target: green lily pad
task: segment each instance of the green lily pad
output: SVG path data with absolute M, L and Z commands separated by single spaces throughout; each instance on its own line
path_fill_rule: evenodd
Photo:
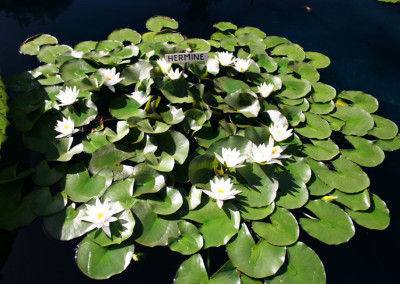
M 188 155 L 189 151 L 189 141 L 184 135 L 177 131 L 173 130 L 169 130 L 169 131 L 155 135 L 155 137 L 159 143 L 158 144 L 160 149 L 170 155 L 174 157 L 175 161 L 176 161 L 180 164 L 184 163 Z
M 63 192 L 58 193 L 53 196 L 48 187 L 42 187 L 35 190 L 31 193 L 32 197 L 32 210 L 36 215 L 41 216 L 49 216 L 62 211 L 65 207 L 68 201 L 67 195 Z
M 266 34 L 262 31 L 257 28 L 253 27 L 244 27 L 236 30 L 235 33 L 236 37 L 242 34 L 253 34 L 261 38 L 265 38 L 266 36 Z
M 247 118 L 257 117 L 260 111 L 261 107 L 259 103 L 257 95 L 255 93 L 248 91 L 244 92 L 244 91 L 239 90 L 233 93 L 229 93 L 226 97 L 225 95 L 224 101 L 234 109 L 246 116 Z
M 135 31 L 131 29 L 126 28 L 124 29 L 119 29 L 114 31 L 108 36 L 108 40 L 114 40 L 122 42 L 127 41 L 128 41 L 134 44 L 138 44 L 141 40 L 141 35 Z
M 133 98 L 126 95 L 125 95 L 114 98 L 109 104 L 110 112 L 115 118 L 120 119 L 127 119 L 135 115 L 139 107 L 141 106 L 139 102 L 138 102 L 134 99 Z
M 370 185 L 369 179 L 366 173 L 356 164 L 350 161 L 342 156 L 340 156 L 331 161 L 337 171 L 327 169 L 323 170 L 324 169 L 319 170 L 318 173 L 319 178 L 329 186 L 338 189 L 343 192 L 348 193 L 354 193 L 359 192 L 366 188 Z
M 125 209 L 130 209 L 135 201 L 133 197 L 133 193 L 134 181 L 136 181 L 132 178 L 125 178 L 127 179 L 119 180 L 117 181 L 112 183 L 107 189 L 104 195 L 103 194 L 103 199 L 105 199 L 109 201 L 110 202 L 117 202 Z
M 271 54 L 277 56 L 286 56 L 293 59 L 294 60 L 299 61 L 303 61 L 305 58 L 305 53 L 304 51 L 299 45 L 291 43 L 283 43 L 281 44 L 276 46 L 271 50 Z
M 302 207 L 306 203 L 308 199 L 308 192 L 307 188 L 305 184 L 301 179 L 286 172 L 280 172 L 276 173 L 279 184 L 279 188 L 277 192 L 277 196 L 275 200 L 276 205 L 283 207 L 287 209 L 293 209 Z
M 179 79 L 173 80 L 166 80 L 165 82 L 160 89 L 163 94 L 171 103 L 175 103 L 179 104 L 184 103 L 192 103 L 194 100 L 192 96 L 188 95 L 188 92 L 189 86 L 187 82 L 184 78 L 180 77 Z
M 268 242 L 262 239 L 256 244 L 250 232 L 244 222 L 239 232 L 235 238 L 226 246 L 229 257 L 235 267 L 242 272 L 252 277 L 259 278 L 270 276 L 275 274 L 283 264 L 285 259 L 286 249 L 285 247 L 280 247 L 269 244 Z
M 306 162 L 310 165 L 312 173 L 310 180 L 307 184 L 310 194 L 316 196 L 321 196 L 327 194 L 333 190 L 333 188 L 329 186 L 319 178 L 318 174 L 320 170 L 328 170 L 327 166 L 324 163 L 316 161 L 310 158 L 305 158 Z
M 219 22 L 215 24 L 214 23 L 213 27 L 217 28 L 217 29 L 222 31 L 231 30 L 237 30 L 237 26 L 229 22 Z
M 326 283 L 326 277 L 323 264 L 317 254 L 310 248 L 302 242 L 298 242 L 292 246 L 287 247 L 287 261 L 275 275 L 266 279 L 267 283 L 275 284 L 280 283 L 296 283 L 301 284 L 318 283 L 322 284 Z
M 150 205 L 146 201 L 142 200 L 138 200 L 131 209 L 137 218 L 137 222 L 135 228 L 135 241 L 140 244 L 146 246 L 150 247 L 159 246 L 167 246 L 169 238 L 175 238 L 179 237 L 180 233 L 177 223 L 177 221 L 171 221 L 158 216 L 152 210 Z
M 336 90 L 332 87 L 326 84 L 324 84 L 320 82 L 312 82 L 312 91 L 311 96 L 314 102 L 319 103 L 329 102 L 330 101 L 336 97 Z
M 79 43 L 74 46 L 74 50 L 79 51 L 86 53 L 87 53 L 95 49 L 97 45 L 97 42 L 95 41 L 84 41 Z
M 368 210 L 362 211 L 353 211 L 347 208 L 347 212 L 354 221 L 358 224 L 364 227 L 371 229 L 378 230 L 382 230 L 386 229 L 389 225 L 390 221 L 389 211 L 384 201 L 380 199 L 377 195 L 371 193 L 371 205 Z
M 246 220 L 260 220 L 265 218 L 270 215 L 274 211 L 275 207 L 275 203 L 274 202 L 269 205 L 264 207 L 252 207 L 246 206 L 241 203 L 236 204 L 236 206 L 240 212 L 242 218 Z
M 332 112 L 335 108 L 335 105 L 333 101 L 328 101 L 330 102 L 322 103 L 317 103 L 313 102 L 309 111 L 312 113 L 317 114 L 328 114 Z
M 50 35 L 46 34 L 38 34 L 32 37 L 31 37 L 24 41 L 20 48 L 20 53 L 27 55 L 38 55 L 41 46 L 44 45 L 54 45 L 58 43 L 58 40 L 54 37 Z
M 267 36 L 264 40 L 266 44 L 266 47 L 269 49 L 276 46 L 280 44 L 287 43 L 292 43 L 289 40 L 283 37 L 275 36 Z
M 307 112 L 304 113 L 306 120 L 304 123 L 300 123 L 295 129 L 299 134 L 308 138 L 325 139 L 329 137 L 330 137 L 332 131 L 331 130 L 329 125 L 327 121 L 322 118 L 318 115 Z
M 204 154 L 206 155 L 201 155 L 194 158 L 191 162 L 188 171 L 189 178 L 192 184 L 201 188 L 206 188 L 206 185 L 213 179 L 215 175 L 214 169 L 217 165 L 215 160 L 215 156 L 210 154 Z
M 259 235 L 268 242 L 274 245 L 281 246 L 285 246 L 290 245 L 296 242 L 299 236 L 299 227 L 297 223 L 296 218 L 287 210 L 278 206 L 277 206 L 274 213 L 269 216 L 270 222 L 258 222 L 256 221 L 252 222 L 252 226 L 255 233 Z
M 139 60 L 139 61 L 132 65 L 130 65 L 122 70 L 121 75 L 122 78 L 124 78 L 120 83 L 125 86 L 130 85 L 134 83 L 138 83 L 143 80 L 147 78 L 150 78 L 150 72 L 153 68 L 153 66 L 148 62 L 144 60 Z
M 57 57 L 62 54 L 68 52 L 72 51 L 72 48 L 66 45 L 47 45 L 42 47 L 41 47 L 37 56 L 38 58 L 41 62 L 50 63 L 55 63 Z
M 340 130 L 343 134 L 348 135 L 365 136 L 374 126 L 374 121 L 371 115 L 367 112 L 365 110 L 354 107 L 346 106 L 341 106 L 336 109 L 336 111 L 330 115 L 341 120 L 345 121 L 345 125 Z
M 49 161 L 55 161 L 66 162 L 70 160 L 71 160 L 74 155 L 79 154 L 83 151 L 83 144 L 78 144 L 71 148 L 71 146 L 73 142 L 73 137 L 70 137 L 66 138 L 61 138 L 56 140 L 52 143 L 54 147 L 51 147 L 46 154 L 46 159 Z
M 311 236 L 327 244 L 340 244 L 348 241 L 355 235 L 355 228 L 349 216 L 341 209 L 337 205 L 319 200 L 313 200 L 308 202 L 308 204 L 304 207 L 309 210 L 317 217 L 316 219 L 306 218 L 300 218 L 301 227 Z
M 67 81 L 75 79 L 80 79 L 85 78 L 87 73 L 89 73 L 97 71 L 98 70 L 86 61 L 87 60 L 77 58 L 76 59 L 72 59 L 65 62 L 60 66 L 60 72 L 61 78 L 65 81 Z
M 218 92 L 225 92 L 229 94 L 237 91 L 243 89 L 249 89 L 249 86 L 245 83 L 243 81 L 234 79 L 229 77 L 219 77 L 213 81 L 215 90 Z
M 310 60 L 309 64 L 310 63 L 313 66 L 318 69 L 323 68 L 325 68 L 329 66 L 331 62 L 330 61 L 329 57 L 326 56 L 326 55 L 316 52 L 305 52 L 306 59 Z
M 311 176 L 311 169 L 309 165 L 307 163 L 304 158 L 295 156 L 296 157 L 293 157 L 284 164 L 285 169 L 291 174 L 296 177 L 301 179 L 304 183 L 306 183 L 310 180 Z
M 288 70 L 290 70 L 301 76 L 301 78 L 305 79 L 311 82 L 315 82 L 319 80 L 320 76 L 318 72 L 315 67 L 312 66 L 312 65 L 305 62 L 290 62 L 288 65 Z
M 374 143 L 377 145 L 383 150 L 386 151 L 394 151 L 400 149 L 400 135 L 398 135 L 394 138 L 390 140 L 378 140 Z
M 380 139 L 382 139 L 386 140 L 393 139 L 398 133 L 398 128 L 396 124 L 390 120 L 377 115 L 371 115 L 374 120 L 375 124 L 375 127 L 368 132 L 369 135 L 372 135 Z
M 311 90 L 311 84 L 308 80 L 302 79 L 298 79 L 290 75 L 286 75 L 282 74 L 278 76 L 282 79 L 282 83 L 285 88 L 280 94 L 280 95 L 285 97 L 289 99 L 297 99 L 302 98 L 308 94 Z
M 178 27 L 178 22 L 175 20 L 171 18 L 164 16 L 154 16 L 147 20 L 146 24 L 146 28 L 151 31 L 158 32 L 163 28 L 177 29 Z
M 224 203 L 223 208 L 219 208 L 216 202 L 207 197 L 203 196 L 201 204 L 193 210 L 189 211 L 183 218 L 197 222 L 201 224 L 199 230 L 204 239 L 204 249 L 211 247 L 218 247 L 222 245 L 226 245 L 229 240 L 238 232 L 240 221 L 240 214 L 236 207 L 226 202 Z
M 65 117 L 69 117 L 74 121 L 74 125 L 77 127 L 83 126 L 87 125 L 96 118 L 98 113 L 96 104 L 94 103 L 90 100 L 85 100 L 84 103 L 80 104 L 74 104 L 73 106 L 69 106 L 62 111 Z
M 133 169 L 131 175 L 135 180 L 135 190 L 133 196 L 136 197 L 143 194 L 148 193 L 154 193 L 160 191 L 165 185 L 165 177 L 161 174 L 147 165 L 148 164 L 137 164 Z
M 304 144 L 304 146 L 303 153 L 307 156 L 315 160 L 323 161 L 324 160 L 330 160 L 340 153 L 339 148 L 329 137 L 328 139 L 324 140 L 320 140 L 310 139 L 310 140 L 312 144 Z
M 338 94 L 338 98 L 346 100 L 351 102 L 351 106 L 367 111 L 369 113 L 373 113 L 377 111 L 379 105 L 377 99 L 374 97 L 368 94 L 364 93 L 360 91 L 342 91 L 342 92 Z
M 346 136 L 345 138 L 354 146 L 355 150 L 345 149 L 341 150 L 342 155 L 348 159 L 362 166 L 369 167 L 374 167 L 382 163 L 385 157 L 383 150 L 372 142 L 366 139 L 360 137 L 352 136 Z
M 169 215 L 174 213 L 181 207 L 183 203 L 183 199 L 181 194 L 179 190 L 172 187 L 167 186 L 159 192 L 160 197 L 156 197 L 152 195 L 149 196 L 147 200 L 148 204 L 152 207 L 153 212 L 159 215 Z
M 211 45 L 206 40 L 202 39 L 195 38 L 191 38 L 183 41 L 178 44 L 177 47 L 183 50 L 185 50 L 189 49 L 194 52 L 209 52 L 211 49 Z
M 76 255 L 76 261 L 80 270 L 89 277 L 95 279 L 107 279 L 116 274 L 118 274 L 125 270 L 130 263 L 134 250 L 134 244 L 123 244 L 106 247 L 102 247 L 86 237 L 79 245 Z
M 176 238 L 170 238 L 168 241 L 168 245 L 171 250 L 178 252 L 184 255 L 190 255 L 195 253 L 200 250 L 203 246 L 203 239 L 199 231 L 196 226 L 189 222 L 182 220 L 177 223 L 180 232 L 180 236 Z
M 351 210 L 354 211 L 359 211 L 366 210 L 371 207 L 369 206 L 371 205 L 369 192 L 367 189 L 360 192 L 351 194 L 348 193 L 344 193 L 338 190 L 333 191 L 330 195 L 336 198 L 335 201 L 347 207 Z

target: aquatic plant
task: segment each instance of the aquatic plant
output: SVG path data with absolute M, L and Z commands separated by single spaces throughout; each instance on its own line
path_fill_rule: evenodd
M 338 245 L 351 239 L 355 233 L 355 224 L 379 231 L 389 226 L 389 212 L 384 202 L 369 189 L 370 181 L 362 167 L 375 167 L 384 161 L 385 152 L 400 148 L 398 128 L 392 121 L 375 114 L 379 103 L 373 96 L 359 91 L 344 91 L 338 94 L 333 87 L 321 82 L 318 70 L 331 64 L 329 58 L 321 53 L 304 51 L 301 46 L 281 37 L 268 35 L 253 26 L 240 28 L 229 22 L 217 23 L 210 40 L 186 38 L 177 31 L 178 23 L 169 17 L 155 16 L 146 22 L 149 32 L 141 34 L 130 29 L 115 30 L 105 40 L 80 42 L 75 47 L 59 44 L 56 38 L 43 34 L 27 39 L 21 47 L 21 53 L 36 56 L 43 64 L 37 68 L 8 78 L 7 85 L 11 93 L 19 93 L 10 100 L 12 124 L 22 135 L 24 145 L 33 155 L 34 167 L 19 173 L 15 164 L 0 173 L 2 194 L 12 189 L 14 193 L 8 206 L 0 206 L 2 229 L 12 230 L 29 223 L 38 216 L 42 216 L 45 230 L 54 238 L 65 241 L 84 236 L 76 252 L 76 261 L 82 272 L 91 278 L 104 279 L 122 272 L 141 251 L 140 246 L 168 246 L 172 251 L 190 256 L 178 269 L 174 283 L 267 283 L 325 283 L 324 266 L 316 253 L 301 240 L 300 227 L 309 235 L 329 245 Z M 210 279 L 199 251 L 226 245 L 228 260 Z M 208 61 L 181 64 L 165 62 L 165 54 L 208 51 Z M 33 184 L 28 192 L 23 191 L 23 184 Z

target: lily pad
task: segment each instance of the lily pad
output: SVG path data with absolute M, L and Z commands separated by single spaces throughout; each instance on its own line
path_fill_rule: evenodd
M 371 115 L 367 112 L 365 110 L 354 107 L 346 106 L 337 107 L 336 111 L 330 115 L 336 118 L 338 118 L 346 122 L 344 126 L 340 130 L 343 134 L 348 135 L 352 135 L 363 136 L 367 134 L 369 130 L 371 130 L 374 126 L 374 121 Z
M 324 84 L 320 82 L 312 82 L 312 90 L 311 97 L 314 103 L 321 103 L 328 102 L 332 100 L 336 97 L 336 90 L 332 87 L 326 84 Z
M 41 62 L 50 63 L 55 63 L 57 57 L 62 54 L 68 52 L 72 51 L 72 48 L 66 45 L 47 45 L 42 47 L 41 47 L 38 54 L 38 58 Z
M 329 66 L 331 62 L 330 61 L 329 57 L 326 56 L 326 55 L 316 52 L 305 52 L 306 59 L 310 60 L 310 64 L 316 68 L 318 69 L 323 68 L 325 68 Z
M 211 50 L 211 46 L 209 42 L 203 39 L 193 38 L 182 41 L 177 46 L 177 47 L 183 50 L 185 50 L 189 49 L 194 52 L 208 52 Z
M 246 206 L 241 203 L 237 203 L 236 206 L 240 212 L 242 218 L 246 220 L 260 220 L 265 218 L 270 215 L 274 211 L 275 207 L 275 203 L 271 203 L 270 205 L 263 207 L 252 207 Z
M 279 184 L 279 188 L 277 192 L 277 196 L 275 200 L 276 205 L 283 207 L 287 209 L 293 209 L 302 207 L 306 203 L 308 199 L 308 192 L 307 188 L 305 184 L 301 179 L 286 172 L 280 172 L 276 173 Z
M 168 241 L 168 245 L 171 250 L 178 252 L 184 255 L 190 255 L 200 250 L 203 246 L 203 239 L 199 231 L 196 226 L 189 222 L 183 220 L 178 222 L 178 227 L 180 232 L 180 236 L 176 238 L 170 238 Z
M 377 145 L 383 150 L 386 151 L 394 151 L 400 149 L 400 135 L 398 135 L 394 138 L 390 140 L 378 140 L 374 143 Z
M 64 175 L 66 171 L 66 165 L 64 164 L 59 164 L 55 166 L 51 169 L 46 161 L 42 161 L 36 168 L 35 171 L 35 175 L 34 173 L 33 179 L 36 185 L 44 187 L 49 186 L 55 183 L 61 179 Z
M 374 120 L 375 124 L 375 127 L 368 132 L 369 135 L 372 135 L 380 139 L 382 139 L 386 140 L 393 139 L 398 133 L 398 128 L 396 124 L 390 120 L 377 115 L 371 115 Z
M 127 41 L 132 42 L 130 43 L 136 44 L 140 42 L 141 40 L 141 35 L 137 32 L 131 29 L 126 28 L 124 29 L 119 29 L 114 31 L 108 36 L 108 40 L 114 40 L 122 42 Z
M 218 92 L 225 92 L 229 94 L 237 91 L 243 89 L 249 89 L 249 86 L 245 83 L 243 81 L 234 79 L 229 77 L 219 77 L 213 81 L 215 89 Z
M 229 22 L 219 22 L 215 24 L 214 23 L 213 27 L 217 28 L 217 29 L 222 31 L 229 30 L 237 30 L 237 26 Z
M 299 134 L 308 138 L 325 139 L 329 137 L 330 137 L 332 131 L 327 121 L 322 118 L 318 115 L 307 112 L 303 114 L 306 116 L 306 120 L 304 123 L 300 123 L 295 129 Z
M 135 201 L 133 197 L 133 193 L 134 181 L 136 181 L 132 178 L 125 178 L 127 179 L 120 180 L 112 183 L 110 187 L 108 187 L 108 188 L 103 196 L 103 200 L 104 198 L 110 202 L 117 202 L 125 209 L 130 209 Z
M 362 92 L 360 91 L 342 91 L 342 92 L 338 94 L 338 98 L 343 99 L 344 99 L 351 102 L 351 106 L 367 111 L 369 113 L 373 113 L 377 111 L 379 105 L 377 99 L 370 95 Z
M 361 211 L 366 210 L 371 207 L 370 196 L 369 192 L 367 189 L 360 192 L 351 194 L 348 193 L 344 193 L 338 190 L 333 191 L 330 195 L 331 196 L 335 198 L 336 198 L 335 201 L 349 208 L 350 210 L 355 211 Z
M 315 160 L 319 160 L 321 161 L 326 160 L 330 160 L 340 153 L 339 148 L 329 137 L 328 139 L 324 140 L 320 140 L 310 139 L 310 140 L 312 144 L 304 144 L 304 146 L 303 153 L 307 156 Z
M 148 193 L 154 193 L 160 191 L 165 185 L 165 177 L 161 174 L 147 165 L 148 164 L 137 164 L 133 169 L 131 175 L 135 180 L 135 190 L 133 196 L 136 197 L 143 194 Z
M 289 99 L 297 99 L 302 98 L 308 94 L 311 90 L 311 86 L 310 82 L 304 79 L 298 79 L 290 75 L 283 75 L 283 74 L 278 76 L 281 78 L 283 85 L 285 88 L 281 93 L 280 95 L 285 97 Z
M 42 187 L 35 190 L 31 193 L 32 197 L 32 210 L 36 215 L 41 216 L 49 216 L 62 211 L 65 207 L 68 201 L 67 195 L 63 192 L 58 193 L 53 196 L 51 192 L 48 187 Z
M 149 196 L 147 200 L 148 204 L 152 207 L 153 212 L 159 215 L 169 215 L 174 213 L 182 206 L 183 202 L 182 195 L 179 190 L 172 187 L 167 186 L 158 193 L 161 195 L 161 198 L 153 198 L 153 196 Z
M 171 18 L 164 16 L 154 16 L 147 20 L 146 24 L 146 28 L 151 31 L 158 32 L 164 27 L 172 29 L 177 29 L 178 27 L 178 22 L 175 20 Z
M 303 61 L 305 58 L 305 53 L 304 51 L 299 45 L 291 43 L 283 43 L 281 44 L 276 46 L 272 49 L 271 54 L 277 56 L 286 56 L 293 59 L 294 60 L 299 61 Z
M 315 82 L 319 80 L 320 76 L 318 72 L 312 65 L 305 62 L 290 62 L 288 65 L 288 69 L 291 70 L 297 74 L 301 76 L 301 78 L 305 79 L 311 82 Z
M 352 136 L 346 136 L 345 138 L 354 146 L 355 150 L 345 149 L 341 150 L 342 155 L 348 159 L 362 166 L 369 167 L 374 167 L 382 163 L 385 157 L 383 150 L 372 142 L 366 139 L 360 137 Z
M 250 118 L 257 117 L 260 111 L 261 107 L 259 103 L 257 95 L 255 93 L 248 91 L 244 92 L 239 90 L 235 92 L 228 94 L 224 99 L 224 101 L 234 109 L 241 113 L 247 117 Z

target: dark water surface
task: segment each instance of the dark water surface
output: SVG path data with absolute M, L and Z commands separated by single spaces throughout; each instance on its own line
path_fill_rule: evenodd
M 34 1 L 20 0 L 0 0 L 0 72 L 4 77 L 37 67 L 38 62 L 35 58 L 18 54 L 19 45 L 27 38 L 38 33 L 53 34 L 61 43 L 73 46 L 77 43 L 86 40 L 103 40 L 114 29 L 126 27 L 145 33 L 145 21 L 150 17 L 157 14 L 170 16 L 178 20 L 181 32 L 189 37 L 209 38 L 212 32 L 212 25 L 219 21 L 230 21 L 239 26 L 256 26 L 269 35 L 279 35 L 299 44 L 307 51 L 317 51 L 331 57 L 332 65 L 321 72 L 321 81 L 335 87 L 338 92 L 345 90 L 360 90 L 373 95 L 379 99 L 380 105 L 379 114 L 400 124 L 400 6 L 381 3 L 375 0 L 236 0 L 224 1 L 176 0 L 172 1 L 92 0 L 38 0 Z M 328 283 L 398 283 L 398 256 L 400 252 L 400 169 L 398 165 L 400 152 L 387 153 L 387 158 L 378 168 L 366 169 L 371 179 L 371 190 L 385 200 L 391 212 L 391 224 L 386 231 L 372 231 L 356 226 L 356 236 L 347 243 L 337 246 L 325 245 L 308 237 L 305 231 L 301 233 L 301 239 L 315 250 L 325 265 Z M 0 283 L 96 283 L 80 272 L 74 261 L 74 250 L 78 241 L 62 242 L 50 239 L 42 232 L 41 221 L 37 220 L 33 225 L 20 230 L 9 258 L 1 272 Z M 106 281 L 106 283 L 171 283 L 176 270 L 185 258 L 175 253 L 169 253 L 167 248 L 148 249 L 147 256 L 141 264 L 131 264 L 125 272 Z M 224 250 L 213 249 L 211 253 L 219 258 L 212 263 L 216 268 L 224 262 Z M 304 6 L 311 7 L 310 13 Z

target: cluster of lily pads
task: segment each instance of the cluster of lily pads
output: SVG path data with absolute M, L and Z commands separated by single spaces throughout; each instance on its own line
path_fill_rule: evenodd
M 326 278 L 322 262 L 313 250 L 300 240 L 300 230 L 327 244 L 334 245 L 346 242 L 355 235 L 354 223 L 367 228 L 381 230 L 389 226 L 389 212 L 384 202 L 369 190 L 370 180 L 361 167 L 375 167 L 384 160 L 384 152 L 400 149 L 400 139 L 396 124 L 376 114 L 378 103 L 375 98 L 360 91 L 344 91 L 338 94 L 334 88 L 319 81 L 318 69 L 330 65 L 329 57 L 316 52 L 305 52 L 302 47 L 278 36 L 269 36 L 255 27 L 238 28 L 232 23 L 222 22 L 215 24 L 216 32 L 208 39 L 186 39 L 177 31 L 178 23 L 170 17 L 154 16 L 147 21 L 148 32 L 140 34 L 130 29 L 115 30 L 103 41 L 84 41 L 72 47 L 60 44 L 53 36 L 42 34 L 26 40 L 21 47 L 21 53 L 36 56 L 43 64 L 33 70 L 7 78 L 8 89 L 16 94 L 10 102 L 12 124 L 22 135 L 24 145 L 33 155 L 33 167 L 19 174 L 15 165 L 0 172 L 2 193 L 12 189 L 14 193 L 2 207 L 0 227 L 9 230 L 24 226 L 41 215 L 47 234 L 64 241 L 84 236 L 76 252 L 76 261 L 82 272 L 91 278 L 104 279 L 123 271 L 141 250 L 140 246 L 167 246 L 174 252 L 190 256 L 178 269 L 174 283 L 282 283 L 324 283 Z M 199 251 L 226 245 L 227 261 L 210 279 Z M 209 52 L 207 62 L 184 64 L 168 63 L 163 55 L 184 52 Z M 33 185 L 28 194 L 22 189 L 28 179 Z

